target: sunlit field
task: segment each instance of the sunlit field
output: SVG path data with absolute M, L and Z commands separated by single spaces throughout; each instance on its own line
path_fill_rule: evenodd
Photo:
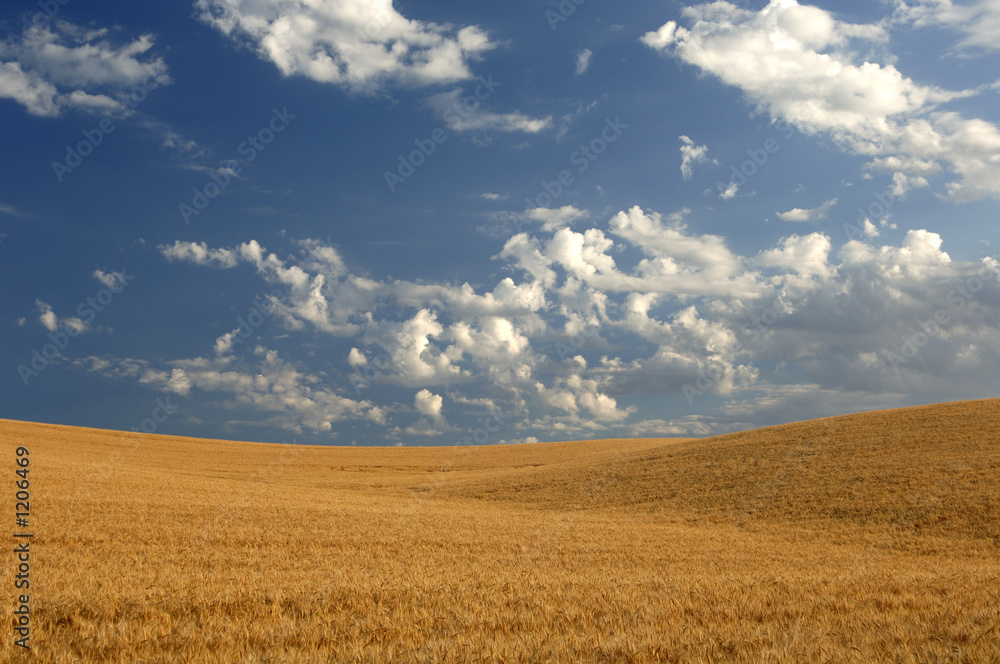
M 401 448 L 315 447 L 209 441 L 0 421 L 10 479 L 17 445 L 30 449 L 32 503 L 32 656 L 13 646 L 12 626 L 4 632 L 2 661 L 95 662 L 1000 662 L 1000 399 L 843 416 L 699 440 L 650 439 L 475 447 Z M 4 555 L 4 584 L 14 592 L 14 560 Z M 5 514 L 14 515 L 14 490 L 3 491 Z M 7 602 L 3 624 L 12 625 L 14 604 Z

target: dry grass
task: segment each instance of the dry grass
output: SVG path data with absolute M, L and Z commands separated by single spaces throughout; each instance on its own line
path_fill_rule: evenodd
M 627 440 L 473 448 L 309 448 L 124 434 L 0 420 L 6 471 L 13 480 L 15 445 L 31 449 L 34 556 L 32 572 L 34 660 L 54 662 L 1000 662 L 1000 399 L 847 416 L 700 440 Z M 22 660 L 7 628 L 0 651 L 2 661 Z M 2 557 L 5 587 L 13 589 L 12 555 Z M 4 513 L 13 516 L 13 490 L 3 491 Z M 6 602 L 3 622 L 10 625 L 13 606 Z

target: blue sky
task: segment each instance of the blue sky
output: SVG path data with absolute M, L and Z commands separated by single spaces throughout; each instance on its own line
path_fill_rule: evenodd
M 4 121 L 0 216 L 1 417 L 215 438 L 336 444 L 425 445 L 709 434 L 864 410 L 998 395 L 1000 299 L 997 216 L 1000 193 L 1000 5 L 994 1 L 915 0 L 875 3 L 511 2 L 507 3 L 214 0 L 180 3 L 44 1 L 6 3 L 0 27 L 0 112 Z

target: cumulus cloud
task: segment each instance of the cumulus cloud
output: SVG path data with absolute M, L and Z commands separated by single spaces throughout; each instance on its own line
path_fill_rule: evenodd
M 947 172 L 953 179 L 945 184 L 945 195 L 960 201 L 1000 196 L 1000 164 L 994 159 L 1000 147 L 1000 131 L 994 124 L 937 108 L 941 103 L 976 93 L 972 90 L 953 91 L 922 85 L 903 75 L 891 62 L 859 61 L 857 45 L 881 45 L 888 40 L 883 24 L 853 24 L 838 20 L 827 11 L 790 0 L 772 0 L 760 11 L 743 9 L 726 1 L 683 8 L 682 15 L 689 28 L 672 21 L 641 38 L 646 45 L 697 67 L 744 91 L 759 109 L 809 134 L 829 136 L 846 151 L 879 160 L 897 158 L 899 173 L 908 176 L 925 177 L 907 166 L 914 165 L 923 172 L 928 164 Z
M 442 414 L 443 400 L 442 396 L 434 394 L 425 388 L 416 393 L 414 400 L 414 405 L 418 412 L 425 416 L 438 420 L 442 419 Z
M 325 0 L 304 3 L 281 0 L 197 0 L 195 4 L 199 19 L 235 40 L 247 42 L 261 57 L 270 61 L 286 76 L 301 75 L 318 82 L 342 85 L 356 91 L 370 91 L 386 80 L 414 86 L 448 83 L 470 78 L 469 62 L 496 46 L 478 26 L 457 27 L 407 18 L 394 8 L 391 0 Z
M 717 163 L 707 157 L 708 149 L 707 145 L 696 145 L 693 140 L 684 135 L 678 136 L 682 143 L 680 150 L 682 156 L 682 160 L 680 169 L 684 180 L 690 180 L 693 175 L 693 165 L 697 164 L 710 162 Z
M 814 208 L 806 209 L 798 208 L 794 208 L 788 211 L 776 213 L 778 218 L 787 222 L 813 222 L 825 219 L 828 217 L 830 210 L 838 203 L 838 198 L 833 198 Z
M 615 399 L 604 392 L 602 384 L 607 380 L 583 378 L 579 375 L 570 375 L 569 377 L 557 379 L 554 385 L 548 387 L 540 383 L 536 385 L 541 399 L 552 408 L 576 416 L 582 413 L 586 415 L 587 419 L 598 423 L 617 422 L 625 419 L 636 410 L 634 406 L 620 408 Z
M 689 233 L 685 224 L 681 221 L 690 211 L 684 209 L 666 217 L 656 212 L 646 212 L 635 206 L 628 210 L 617 213 L 609 222 L 611 232 L 643 250 L 648 257 L 635 266 L 640 280 L 635 290 L 648 291 L 652 290 L 677 294 L 681 293 L 702 294 L 727 292 L 736 296 L 757 290 L 756 276 L 743 270 L 743 261 L 729 250 L 723 237 L 713 235 L 700 235 Z
M 107 272 L 97 268 L 92 275 L 96 280 L 109 289 L 117 289 L 122 287 L 127 283 L 127 279 L 124 273 L 115 271 Z
M 221 356 L 232 352 L 234 343 L 238 333 L 237 331 L 231 331 L 217 338 L 215 344 L 214 348 L 216 355 Z
M 362 367 L 368 365 L 368 360 L 362 351 L 355 347 L 352 347 L 348 356 L 348 364 L 352 367 Z
M 828 256 L 832 246 L 829 238 L 821 233 L 815 233 L 802 237 L 795 235 L 782 239 L 777 247 L 760 253 L 756 261 L 759 265 L 782 269 L 786 274 L 794 273 L 807 278 L 815 276 L 825 278 L 830 276 L 830 267 L 828 263 Z
M 727 187 L 723 190 L 719 192 L 718 197 L 722 200 L 729 200 L 734 199 L 737 194 L 739 190 L 739 185 L 734 181 L 730 181 Z
M 259 333 L 260 350 L 237 346 L 225 335 L 216 340 L 215 356 L 126 365 L 110 360 L 87 367 L 180 395 L 214 394 L 232 407 L 254 407 L 275 423 L 322 432 L 340 421 L 365 422 L 386 436 L 436 437 L 501 413 L 505 428 L 498 438 L 640 435 L 701 435 L 782 421 L 787 413 L 822 414 L 983 395 L 1000 369 L 1000 282 L 1000 263 L 988 257 L 979 262 L 953 260 L 937 232 L 911 229 L 898 244 L 880 241 L 878 228 L 869 220 L 855 239 L 840 243 L 825 233 L 791 234 L 754 255 L 740 255 L 724 237 L 691 231 L 697 220 L 688 209 L 663 213 L 634 206 L 601 219 L 574 208 L 536 212 L 543 224 L 510 238 L 496 257 L 506 274 L 489 286 L 367 278 L 356 273 L 335 248 L 315 239 L 295 242 L 293 253 L 280 257 L 252 239 L 229 249 L 185 242 L 160 248 L 174 262 L 222 268 L 248 265 L 270 289 L 271 324 Z M 330 345 L 329 360 L 307 368 L 285 360 L 267 348 L 268 334 Z M 673 404 L 671 420 L 637 407 L 636 396 L 654 394 Z M 683 409 L 705 394 L 714 394 L 719 405 L 696 415 Z M 39 305 L 49 326 L 59 320 Z M 367 377 L 357 392 L 351 376 Z M 741 410 L 740 403 L 754 403 L 759 411 Z M 413 401 L 398 401 L 401 388 Z M 567 217 L 583 227 L 568 228 Z
M 74 335 L 85 332 L 91 331 L 91 326 L 85 321 L 78 317 L 61 318 L 56 315 L 51 305 L 39 299 L 36 303 L 37 310 L 39 314 L 39 321 L 48 332 L 55 333 L 64 328 L 71 330 Z
M 59 327 L 57 317 L 54 313 L 50 305 L 40 300 L 36 300 L 36 304 L 39 314 L 39 320 L 46 329 L 51 332 L 57 331 Z
M 583 49 L 576 54 L 575 75 L 581 75 L 589 69 L 593 53 L 590 49 Z
M 528 209 L 524 214 L 528 219 L 542 222 L 541 230 L 545 231 L 553 231 L 568 225 L 573 222 L 588 216 L 589 212 L 585 210 L 581 210 L 571 205 L 567 205 L 559 208 L 545 208 L 541 207 Z
M 879 237 L 880 233 L 875 225 L 871 221 L 870 219 L 866 218 L 863 221 L 863 226 L 862 230 L 863 234 L 866 238 L 872 238 Z
M 198 265 L 209 265 L 217 267 L 229 268 L 237 265 L 238 261 L 237 253 L 231 250 L 223 249 L 209 250 L 205 241 L 200 243 L 176 241 L 173 245 L 159 247 L 162 254 L 170 260 L 188 261 Z
M 0 97 L 14 99 L 33 115 L 49 117 L 57 116 L 68 109 L 99 113 L 128 112 L 124 101 L 126 93 L 134 86 L 150 80 L 162 85 L 171 82 L 163 58 L 147 55 L 154 44 L 153 35 L 146 34 L 122 45 L 113 45 L 109 39 L 111 31 L 104 29 L 85 29 L 65 21 L 58 21 L 52 26 L 34 26 L 25 31 L 20 39 L 8 38 L 0 44 Z
M 227 401 L 229 409 L 241 408 L 264 414 L 267 418 L 253 422 L 258 425 L 278 426 L 300 433 L 305 430 L 317 433 L 331 433 L 334 423 L 348 421 L 384 422 L 384 411 L 369 401 L 350 399 L 323 385 L 320 377 L 300 371 L 274 351 L 263 346 L 256 346 L 248 358 L 221 357 L 213 358 L 201 357 L 170 361 L 163 368 L 152 366 L 148 361 L 129 358 L 117 359 L 92 356 L 76 362 L 85 368 L 115 378 L 132 378 L 142 385 L 183 397 L 198 395 L 208 399 L 220 397 Z

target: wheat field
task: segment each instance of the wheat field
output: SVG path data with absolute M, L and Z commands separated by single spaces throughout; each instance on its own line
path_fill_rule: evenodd
M 5 462 L 12 481 L 16 446 L 28 447 L 31 460 L 32 652 L 13 646 L 13 627 L 4 631 L 2 661 L 88 662 L 1000 662 L 1000 399 L 842 416 L 698 440 L 646 439 L 481 447 L 395 448 L 313 447 L 186 439 L 0 420 Z M 15 564 L 10 553 L 2 557 L 4 584 L 13 596 Z M 13 480 L 3 494 L 5 513 L 14 518 Z M 5 626 L 16 622 L 10 600 L 3 605 Z

